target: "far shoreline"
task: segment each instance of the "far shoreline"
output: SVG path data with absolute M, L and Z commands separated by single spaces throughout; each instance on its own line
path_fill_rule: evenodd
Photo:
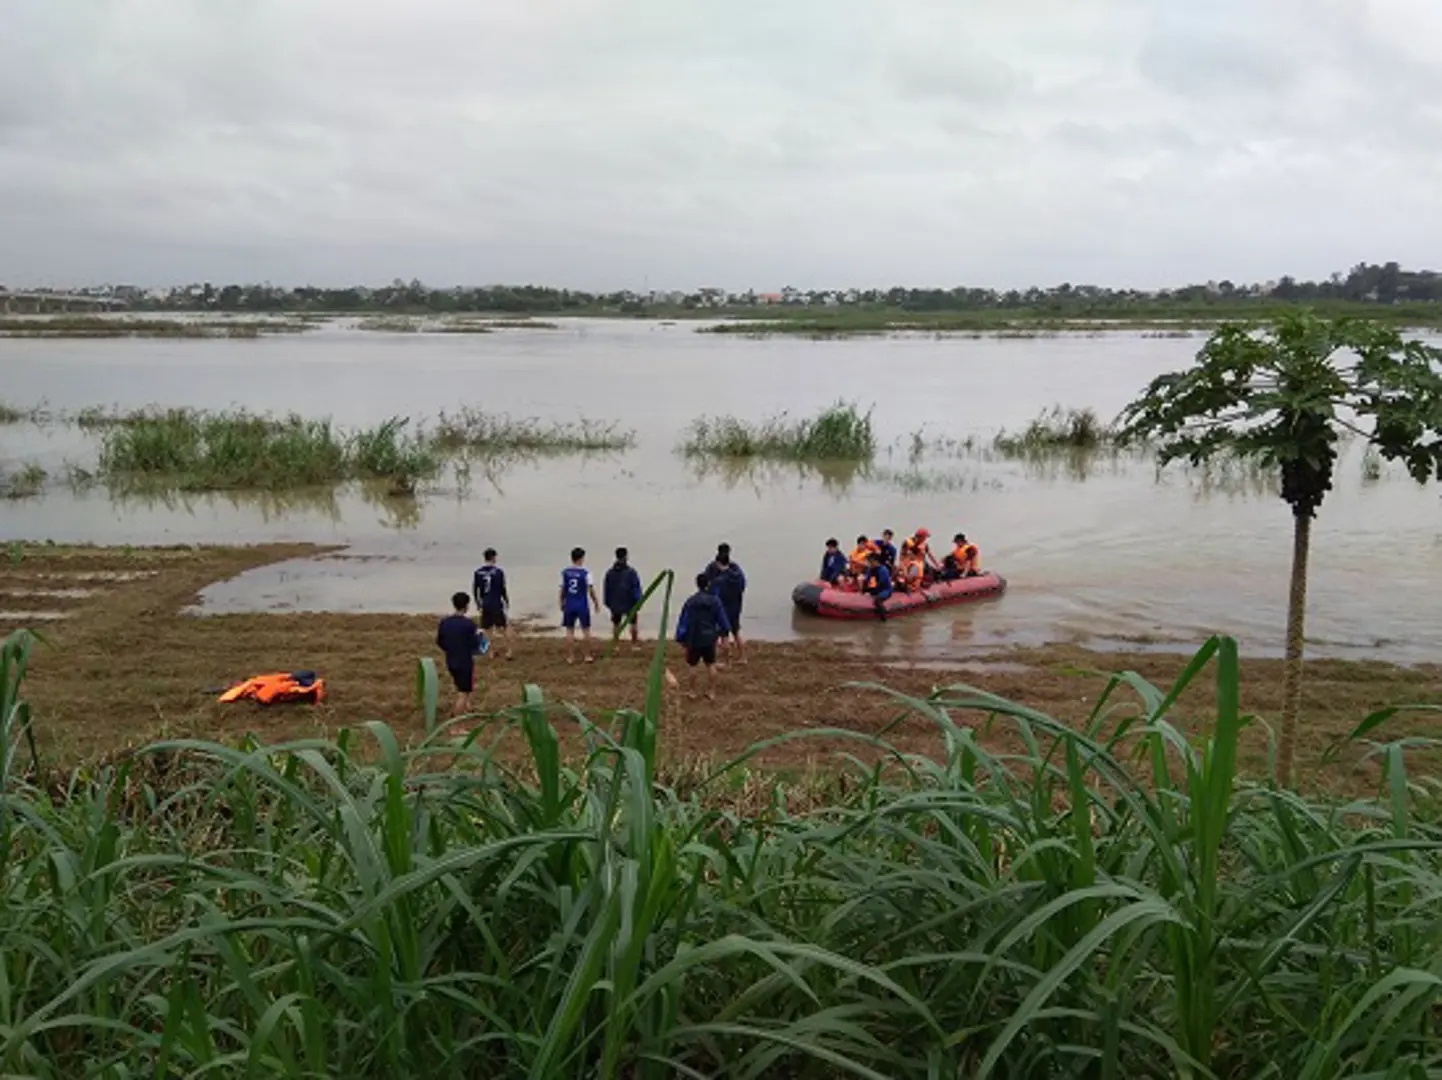
M 282 308 L 271 310 L 129 310 L 100 313 L 0 314 L 0 339 L 39 340 L 157 338 L 193 340 L 255 340 L 263 337 L 304 335 L 336 322 L 351 321 L 355 331 L 385 335 L 499 334 L 555 331 L 582 320 L 669 324 L 699 333 L 746 338 L 795 337 L 818 340 L 917 335 L 964 339 L 1020 339 L 1138 333 L 1148 336 L 1184 338 L 1202 335 L 1228 322 L 1260 322 L 1290 312 L 1309 310 L 1325 316 L 1366 318 L 1406 332 L 1421 333 L 1442 330 L 1442 304 L 1333 303 L 1317 305 L 1262 303 L 1236 303 L 1182 307 L 1171 305 L 1150 311 L 1103 308 L 1090 311 L 1014 308 L 923 311 L 858 305 L 770 305 L 714 307 L 649 306 L 636 311 L 611 307 L 520 310 L 435 311 L 423 308 L 324 310 Z

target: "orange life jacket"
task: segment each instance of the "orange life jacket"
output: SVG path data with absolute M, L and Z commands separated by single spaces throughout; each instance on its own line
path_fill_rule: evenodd
M 865 573 L 867 569 L 869 556 L 877 549 L 874 543 L 868 542 L 868 544 L 855 547 L 849 556 L 850 569 L 853 574 L 860 575 Z
M 908 590 L 916 588 L 921 584 L 924 574 L 924 564 L 913 548 L 904 550 L 898 564 L 898 580 L 901 587 Z
M 968 569 L 975 570 L 979 569 L 979 548 L 975 544 L 968 543 L 955 546 L 952 555 L 958 569 Z
M 243 700 L 252 700 L 263 705 L 292 702 L 322 703 L 325 697 L 325 684 L 323 679 L 310 672 L 294 672 L 290 673 L 272 673 L 252 677 L 230 688 L 219 696 L 218 702 L 227 703 Z

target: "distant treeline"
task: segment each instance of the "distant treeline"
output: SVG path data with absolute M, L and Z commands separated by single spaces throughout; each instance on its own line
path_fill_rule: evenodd
M 731 292 L 714 287 L 692 291 L 592 292 L 529 285 L 431 288 L 416 280 L 375 287 L 324 288 L 311 286 L 291 288 L 262 284 L 196 284 L 163 291 L 109 286 L 103 293 L 126 302 L 131 309 L 196 311 L 457 312 L 644 314 L 733 313 L 762 309 L 779 316 L 795 308 L 853 307 L 915 312 L 1027 312 L 1060 317 L 1160 316 L 1170 312 L 1236 310 L 1280 304 L 1367 305 L 1430 304 L 1442 302 L 1442 273 L 1404 270 L 1395 261 L 1377 265 L 1363 263 L 1318 282 L 1288 277 L 1273 282 L 1242 284 L 1224 280 L 1157 290 L 1120 289 L 1067 282 L 1052 287 L 1002 290 L 975 287 L 805 290 L 788 287 L 777 293 Z

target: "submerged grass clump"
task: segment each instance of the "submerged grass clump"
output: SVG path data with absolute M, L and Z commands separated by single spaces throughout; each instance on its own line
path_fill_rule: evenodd
M 346 449 L 349 474 L 355 478 L 387 481 L 392 494 L 412 494 L 422 481 L 435 476 L 441 469 L 442 459 L 433 441 L 421 433 L 408 430 L 409 420 L 402 418 L 392 418 L 372 428 L 359 430 L 349 437 Z
M 425 430 L 405 418 L 393 418 L 375 426 L 347 432 L 335 428 L 329 419 L 308 419 L 294 414 L 282 417 L 245 411 L 219 412 L 151 406 L 137 409 L 91 407 L 62 417 L 100 439 L 99 460 L 94 468 L 71 467 L 71 486 L 81 489 L 102 481 L 113 492 L 136 493 L 164 488 L 173 491 L 266 491 L 336 484 L 353 480 L 381 482 L 391 495 L 409 495 L 453 464 L 459 481 L 468 475 L 467 460 L 626 450 L 635 445 L 635 433 L 616 424 L 590 420 L 551 422 L 490 414 L 468 407 L 453 415 L 442 413 L 435 431 Z
M 537 418 L 515 418 L 505 414 L 490 413 L 466 405 L 454 414 L 441 412 L 435 431 L 435 443 L 444 450 L 473 452 L 481 454 L 534 454 L 615 451 L 629 449 L 635 445 L 635 433 L 613 422 L 604 422 L 583 418 L 576 421 L 544 421 Z
M 184 490 L 267 489 L 330 484 L 353 479 L 389 480 L 402 493 L 440 469 L 440 457 L 423 437 L 406 432 L 406 421 L 395 419 L 348 436 L 334 429 L 329 420 L 308 419 L 294 415 L 282 418 L 246 413 L 209 413 L 183 409 L 114 415 L 90 421 L 101 431 L 100 475 L 109 481 L 130 482 L 152 480 Z
M 823 491 L 838 498 L 848 495 L 856 483 L 871 480 L 873 473 L 871 463 L 866 461 L 830 460 L 811 461 L 773 459 L 753 457 L 693 456 L 687 459 L 687 470 L 694 479 L 716 481 L 727 490 L 750 488 L 760 495 L 763 491 L 794 486 L 798 488 L 817 482 Z
M 1061 452 L 1094 451 L 1117 447 L 1119 442 L 1116 430 L 1101 421 L 1092 409 L 1066 409 L 1054 406 L 1035 417 L 1021 433 L 999 432 L 993 442 L 993 449 L 1005 456 L 1014 457 Z
M 747 458 L 794 461 L 871 461 L 878 447 L 869 410 L 863 414 L 854 404 L 839 402 L 810 419 L 793 417 L 783 414 L 755 423 L 728 416 L 700 418 L 692 422 L 679 448 L 684 455 L 694 457 Z
M 13 500 L 35 497 L 43 493 L 48 474 L 46 470 L 37 463 L 30 462 L 13 472 L 0 472 L 0 497 Z
M 386 724 L 278 745 L 171 740 L 67 777 L 46 774 L 19 689 L 30 639 L 15 634 L 0 651 L 0 939 L 5 942 L 0 1072 L 49 1080 L 94 1075 L 549 1077 L 1039 1077 L 1426 1076 L 1442 1055 L 1442 832 L 1428 787 L 1409 784 L 1403 742 L 1378 746 L 1386 795 L 1339 805 L 1239 779 L 1240 689 L 1235 642 L 1213 638 L 1166 693 L 1129 673 L 1112 677 L 1082 730 L 964 686 L 897 701 L 899 713 L 936 731 L 937 753 L 900 755 L 881 738 L 838 729 L 796 733 L 852 743 L 829 784 L 761 786 L 740 762 L 669 784 L 658 756 L 666 652 L 658 646 L 643 710 L 621 710 L 603 727 L 525 687 L 518 707 L 439 726 L 436 667 L 423 661 L 417 681 L 427 732 L 410 747 Z M 1192 745 L 1172 723 L 1174 701 L 1211 666 L 1216 707 L 1206 742 Z M 1013 735 L 1004 754 L 981 743 L 977 729 Z M 579 757 L 562 758 L 563 734 L 585 746 Z M 1358 738 L 1377 733 L 1381 713 L 1360 725 Z
M 422 328 L 422 320 L 416 317 L 404 316 L 381 316 L 361 320 L 356 324 L 358 329 L 363 331 L 383 333 L 419 333 Z
M 999 480 L 985 479 L 978 475 L 954 470 L 925 469 L 914 463 L 903 469 L 881 468 L 874 471 L 871 478 L 900 492 L 909 495 L 956 493 L 968 491 L 975 492 L 983 489 L 1000 490 L 1002 486 Z
M 529 329 L 552 330 L 561 329 L 560 324 L 555 322 L 528 318 L 509 318 L 505 319 L 492 319 L 481 324 L 492 329 Z

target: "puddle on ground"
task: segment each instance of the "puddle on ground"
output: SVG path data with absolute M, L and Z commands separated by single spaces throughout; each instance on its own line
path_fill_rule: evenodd
M 905 667 L 909 669 L 972 673 L 980 675 L 997 674 L 1024 674 L 1035 670 L 1031 665 L 1010 661 L 995 661 L 980 659 L 959 661 L 949 660 L 924 660 L 906 663 L 892 662 L 886 666 Z
M 96 595 L 97 590 L 84 588 L 51 588 L 47 589 L 5 588 L 5 592 L 8 596 L 17 598 L 46 599 L 82 599 Z
M 87 582 L 98 583 L 122 583 L 153 578 L 159 574 L 160 570 L 138 570 L 134 571 L 67 571 L 45 572 L 35 574 L 30 580 L 43 581 Z

